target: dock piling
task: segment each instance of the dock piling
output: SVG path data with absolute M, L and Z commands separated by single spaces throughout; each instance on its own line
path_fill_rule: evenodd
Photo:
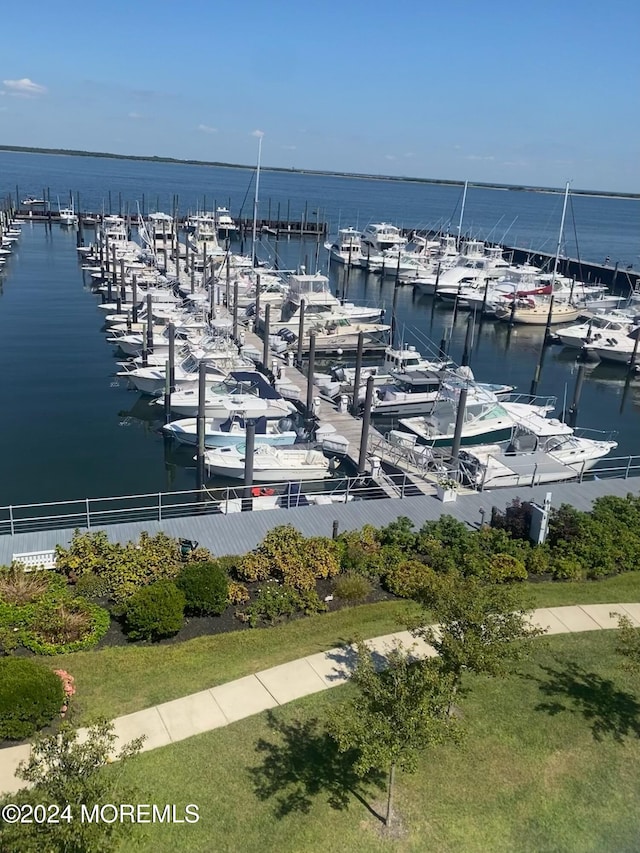
M 304 333 L 305 318 L 306 302 L 304 298 L 301 298 L 300 303 L 299 326 L 298 331 L 297 352 L 296 363 L 299 369 L 302 364 L 303 343 Z
M 205 405 L 206 393 L 206 365 L 204 361 L 200 361 L 199 365 L 198 384 L 198 399 L 197 430 L 197 486 L 198 490 L 203 490 L 205 466 L 204 462 L 205 444 L 205 417 L 206 409 Z
M 242 511 L 252 511 L 252 501 L 251 488 L 253 484 L 256 423 L 253 418 L 249 418 L 246 422 L 245 454 L 244 465 L 244 484 L 245 488 L 242 503 Z
M 370 428 L 374 386 L 374 377 L 372 373 L 367 379 L 366 391 L 364 408 L 362 421 L 361 438 L 358 465 L 358 475 L 363 475 L 366 469 L 367 449 L 369 432 Z
M 359 406 L 359 392 L 361 380 L 362 368 L 364 349 L 364 332 L 360 331 L 358 334 L 358 338 L 356 356 L 356 361 L 351 412 L 354 417 L 357 417 Z
M 586 370 L 586 366 L 584 362 L 580 362 L 578 368 L 572 401 L 568 411 L 566 414 L 566 421 L 571 428 L 575 428 L 578 414 L 578 409 Z
M 267 303 L 265 307 L 264 325 L 263 334 L 263 357 L 262 362 L 265 369 L 269 367 L 269 345 L 270 323 L 270 303 Z
M 314 388 L 315 359 L 316 349 L 316 333 L 312 331 L 309 337 L 309 355 L 308 366 L 307 389 L 307 394 L 306 403 L 307 413 L 311 415 L 313 406 Z
M 132 319 L 133 323 L 138 323 L 138 308 L 137 281 L 137 275 L 133 273 L 132 280 Z

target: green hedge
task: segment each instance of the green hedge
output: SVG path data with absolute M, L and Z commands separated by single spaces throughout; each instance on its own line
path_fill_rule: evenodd
M 182 571 L 176 581 L 176 586 L 184 593 L 186 600 L 186 613 L 201 615 L 219 615 L 227 608 L 229 596 L 229 583 L 227 573 L 214 561 L 189 564 Z
M 128 636 L 132 639 L 156 640 L 176 634 L 183 625 L 186 596 L 172 581 L 162 580 L 141 589 L 127 599 L 124 608 Z
M 45 666 L 33 660 L 11 657 L 0 658 L 0 739 L 20 740 L 30 736 L 59 716 L 65 697 L 61 679 Z

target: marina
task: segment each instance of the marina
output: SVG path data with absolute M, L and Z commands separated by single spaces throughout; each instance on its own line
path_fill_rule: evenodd
M 94 214 L 92 227 L 65 227 L 52 219 L 22 218 L 23 233 L 4 276 L 0 320 L 7 322 L 4 344 L 21 370 L 37 361 L 20 346 L 27 327 L 33 353 L 49 352 L 48 369 L 18 380 L 15 371 L 2 374 L 8 406 L 4 434 L 13 447 L 37 446 L 41 420 L 24 414 L 43 405 L 47 412 L 46 464 L 27 449 L 3 460 L 2 492 L 9 528 L 17 505 L 157 492 L 163 505 L 172 505 L 171 493 L 188 495 L 197 486 L 193 513 L 223 515 L 243 510 L 295 506 L 286 483 L 298 483 L 296 495 L 308 495 L 306 503 L 361 504 L 424 496 L 441 512 L 440 482 L 453 476 L 458 482 L 457 504 L 477 495 L 477 490 L 521 484 L 522 490 L 549 482 L 634 476 L 638 381 L 632 370 L 577 364 L 576 355 L 547 345 L 550 309 L 541 302 L 542 328 L 486 320 L 481 310 L 470 315 L 456 292 L 451 306 L 393 275 L 348 262 L 331 263 L 322 241 L 332 218 L 306 202 L 302 223 L 313 210 L 318 228 L 283 237 L 278 229 L 256 227 L 257 243 L 249 241 L 241 217 L 209 200 L 209 209 L 224 210 L 226 232 L 190 245 L 186 228 L 168 213 L 136 220 L 115 214 Z M 455 435 L 455 406 L 447 440 L 432 442 L 403 428 L 403 415 L 415 416 L 438 397 L 439 371 L 457 370 L 456 359 L 462 363 L 460 389 L 474 376 L 492 393 L 546 394 L 564 426 L 550 433 L 574 435 L 564 423 L 569 413 L 583 426 L 618 433 L 607 446 L 608 458 L 569 465 L 552 449 L 505 457 L 508 469 L 479 475 L 468 459 L 475 439 Z M 236 411 L 218 408 L 211 421 L 206 482 L 199 486 L 197 423 L 197 353 L 193 375 L 176 363 L 172 379 L 177 398 L 191 386 L 192 412 L 167 414 L 165 364 L 173 347 L 211 347 L 207 322 L 212 324 L 218 354 L 215 382 L 221 383 L 229 369 L 260 363 L 277 393 L 294 404 L 316 441 L 305 450 L 286 451 L 300 436 L 263 418 L 256 403 L 249 416 L 256 418 L 255 439 L 246 439 L 242 409 L 231 456 L 223 414 Z M 257 453 L 264 471 L 243 473 L 266 487 L 248 495 L 238 483 L 250 440 L 258 447 L 264 429 L 282 449 Z M 418 354 L 434 377 L 428 387 L 409 366 L 389 370 L 390 352 Z M 171 341 L 166 332 L 186 322 L 170 310 L 170 286 L 192 305 L 182 340 Z M 374 232 L 368 251 L 396 252 L 398 274 L 405 230 L 384 226 L 390 245 L 374 245 L 382 232 Z M 127 363 L 120 371 L 96 332 L 105 320 L 114 346 L 148 367 Z M 131 404 L 130 380 L 146 370 L 157 376 L 143 392 L 162 395 L 157 401 L 143 396 Z M 260 264 L 257 270 L 265 301 L 252 311 L 250 262 L 243 264 L 248 249 Z M 353 323 L 354 333 L 330 332 L 324 344 L 313 303 L 322 304 L 323 322 Z M 110 222 L 122 221 L 122 239 L 114 233 L 87 264 L 83 259 Z M 281 293 L 299 288 L 294 315 L 280 314 Z M 143 296 L 150 263 L 165 280 Z M 601 423 L 601 403 L 593 404 L 603 395 L 612 401 L 606 425 Z M 477 239 L 462 252 L 485 254 L 484 242 Z M 377 345 L 361 341 L 365 329 L 376 327 Z M 170 436 L 190 422 L 192 431 L 177 443 Z M 326 450 L 331 466 L 322 465 L 313 447 Z M 66 215 L 81 211 L 70 192 Z M 425 258 L 438 278 L 442 261 Z M 150 338 L 149 307 L 159 325 Z M 102 305 L 91 295 L 102 279 Z M 375 369 L 373 360 L 384 356 L 387 367 Z M 138 256 L 141 244 L 157 258 Z M 336 387 L 326 372 L 344 377 Z M 505 268 L 516 262 L 505 249 Z M 563 282 L 558 262 L 552 276 Z M 16 405 L 18 386 L 26 396 Z M 437 260 L 437 238 L 430 252 Z M 136 287 L 141 300 L 134 310 Z

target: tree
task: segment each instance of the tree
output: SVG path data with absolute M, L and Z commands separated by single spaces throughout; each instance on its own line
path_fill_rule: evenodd
M 357 690 L 357 695 L 334 711 L 329 718 L 329 732 L 341 753 L 354 752 L 354 772 L 363 779 L 374 770 L 386 769 L 388 773 L 387 803 L 384 823 L 388 829 L 392 824 L 395 775 L 396 767 L 408 772 L 415 770 L 418 754 L 427 748 L 457 735 L 457 730 L 446 713 L 451 685 L 451 677 L 442 672 L 440 662 L 436 660 L 417 661 L 399 646 L 388 653 L 385 669 L 377 671 L 372 651 L 364 644 L 358 644 L 358 659 L 351 679 Z
M 443 669 L 452 679 L 452 700 L 456 696 L 464 670 L 495 676 L 503 673 L 508 662 L 521 656 L 528 650 L 525 641 L 541 634 L 542 630 L 531 625 L 523 603 L 520 588 L 513 584 L 491 582 L 477 576 L 465 576 L 457 570 L 443 575 L 433 574 L 430 582 L 419 590 L 419 599 L 437 625 L 414 628 L 413 633 L 431 645 L 439 655 Z
M 624 657 L 624 665 L 626 669 L 636 673 L 640 671 L 640 630 L 634 627 L 629 617 L 616 613 L 618 620 L 619 633 L 616 647 L 616 651 Z
M 33 741 L 30 758 L 20 763 L 15 775 L 33 786 L 0 799 L 0 806 L 8 804 L 59 806 L 58 823 L 45 821 L 23 824 L 3 823 L 0 827 L 0 850 L 14 850 L 23 853 L 107 853 L 115 848 L 119 839 L 133 825 L 122 822 L 90 822 L 81 820 L 81 809 L 85 805 L 90 813 L 96 804 L 115 803 L 136 803 L 139 798 L 135 790 L 121 784 L 122 772 L 128 761 L 140 751 L 144 737 L 124 745 L 116 755 L 115 749 L 116 739 L 111 722 L 100 721 L 88 728 L 80 742 L 78 731 L 64 724 L 58 733 L 40 737 Z M 106 769 L 114 761 L 118 761 L 117 767 Z

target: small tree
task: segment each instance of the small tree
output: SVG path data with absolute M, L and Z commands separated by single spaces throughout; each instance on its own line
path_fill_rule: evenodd
M 14 850 L 23 853 L 107 853 L 118 847 L 117 842 L 133 824 L 81 821 L 81 808 L 85 805 L 90 813 L 95 804 L 114 803 L 135 803 L 139 797 L 136 791 L 121 784 L 122 771 L 128 761 L 140 751 L 144 737 L 127 743 L 116 755 L 115 750 L 116 737 L 111 723 L 101 721 L 91 726 L 79 743 L 78 732 L 67 725 L 63 725 L 59 733 L 38 738 L 34 741 L 29 759 L 20 763 L 16 776 L 33 786 L 0 799 L 0 806 L 10 803 L 56 805 L 62 810 L 58 823 L 0 824 L 0 850 Z M 105 769 L 114 760 L 118 761 L 117 767 Z M 70 806 L 68 812 L 62 811 L 66 805 Z
M 415 769 L 419 752 L 454 735 L 456 731 L 446 713 L 452 679 L 443 672 L 437 660 L 417 661 L 399 646 L 387 654 L 387 666 L 381 672 L 377 671 L 371 650 L 364 644 L 359 644 L 357 663 L 351 679 L 358 691 L 356 697 L 337 708 L 329 717 L 329 732 L 341 753 L 355 751 L 354 771 L 363 779 L 374 769 L 386 769 L 388 773 L 387 806 L 384 822 L 388 829 L 392 824 L 395 775 L 396 768 L 411 772 Z
M 618 621 L 619 633 L 616 647 L 616 651 L 624 657 L 624 665 L 626 669 L 636 673 L 640 671 L 640 629 L 634 627 L 630 619 L 626 616 L 616 613 L 612 613 L 611 616 L 618 616 Z
M 526 644 L 521 642 L 544 633 L 531 624 L 523 603 L 520 588 L 514 584 L 489 582 L 474 576 L 465 576 L 456 571 L 443 575 L 433 575 L 430 583 L 419 590 L 419 599 L 438 626 L 414 628 L 414 633 L 433 647 L 439 655 L 443 668 L 452 678 L 452 701 L 458 689 L 464 670 L 495 676 L 503 673 L 508 662 L 522 656 L 527 650 Z

